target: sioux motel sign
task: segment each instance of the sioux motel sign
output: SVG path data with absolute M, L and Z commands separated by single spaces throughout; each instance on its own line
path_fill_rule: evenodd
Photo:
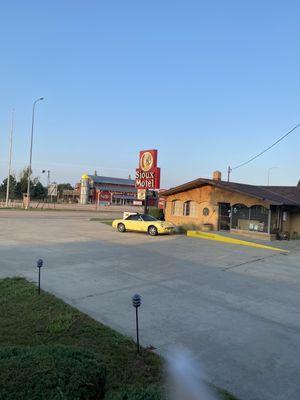
M 138 190 L 154 190 L 160 188 L 160 169 L 157 165 L 157 150 L 146 150 L 140 151 L 139 160 L 139 168 L 136 169 L 135 180 L 135 185 Z

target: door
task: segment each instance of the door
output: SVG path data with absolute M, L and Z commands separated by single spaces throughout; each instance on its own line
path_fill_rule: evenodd
M 219 203 L 219 230 L 230 230 L 231 212 L 231 208 L 230 203 Z
M 124 221 L 126 229 L 129 230 L 138 231 L 142 222 L 141 218 L 139 214 L 132 214 L 134 215 L 129 215 L 127 219 L 126 217 L 125 223 Z

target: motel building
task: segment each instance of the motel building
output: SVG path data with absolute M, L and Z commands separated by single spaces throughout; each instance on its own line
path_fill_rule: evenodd
M 200 178 L 170 189 L 163 193 L 165 200 L 165 219 L 177 225 L 187 225 L 194 226 L 201 230 L 228 231 L 248 236 L 263 238 L 270 240 L 278 238 L 300 238 L 300 185 L 296 186 L 259 186 L 222 181 L 220 171 L 214 171 L 212 179 Z
M 80 183 L 80 196 L 79 200 L 80 204 L 118 205 L 134 205 L 137 199 L 137 191 L 135 187 L 135 181 L 129 177 L 128 179 L 100 176 L 99 177 L 95 171 L 94 175 L 90 175 L 86 174 L 82 175 Z

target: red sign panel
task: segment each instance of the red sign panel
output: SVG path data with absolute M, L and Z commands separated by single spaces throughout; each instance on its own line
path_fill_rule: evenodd
M 140 152 L 139 164 L 139 168 L 136 169 L 135 184 L 136 188 L 141 189 L 160 189 L 160 168 L 157 167 L 157 150 L 146 150 Z
M 98 195 L 98 201 L 107 201 L 107 202 L 111 201 L 111 195 L 109 191 L 100 191 Z
M 143 150 L 145 151 L 140 151 L 139 162 L 139 169 L 143 170 L 144 171 L 150 171 L 153 169 L 157 167 L 157 150 Z
M 136 169 L 135 184 L 136 188 L 141 189 L 159 189 L 160 185 L 160 168 L 155 168 L 154 170 L 146 172 L 141 170 L 142 169 Z

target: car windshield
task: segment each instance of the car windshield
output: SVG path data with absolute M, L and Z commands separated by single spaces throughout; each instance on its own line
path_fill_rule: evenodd
M 141 216 L 144 221 L 158 221 L 157 219 L 149 215 L 143 214 Z

